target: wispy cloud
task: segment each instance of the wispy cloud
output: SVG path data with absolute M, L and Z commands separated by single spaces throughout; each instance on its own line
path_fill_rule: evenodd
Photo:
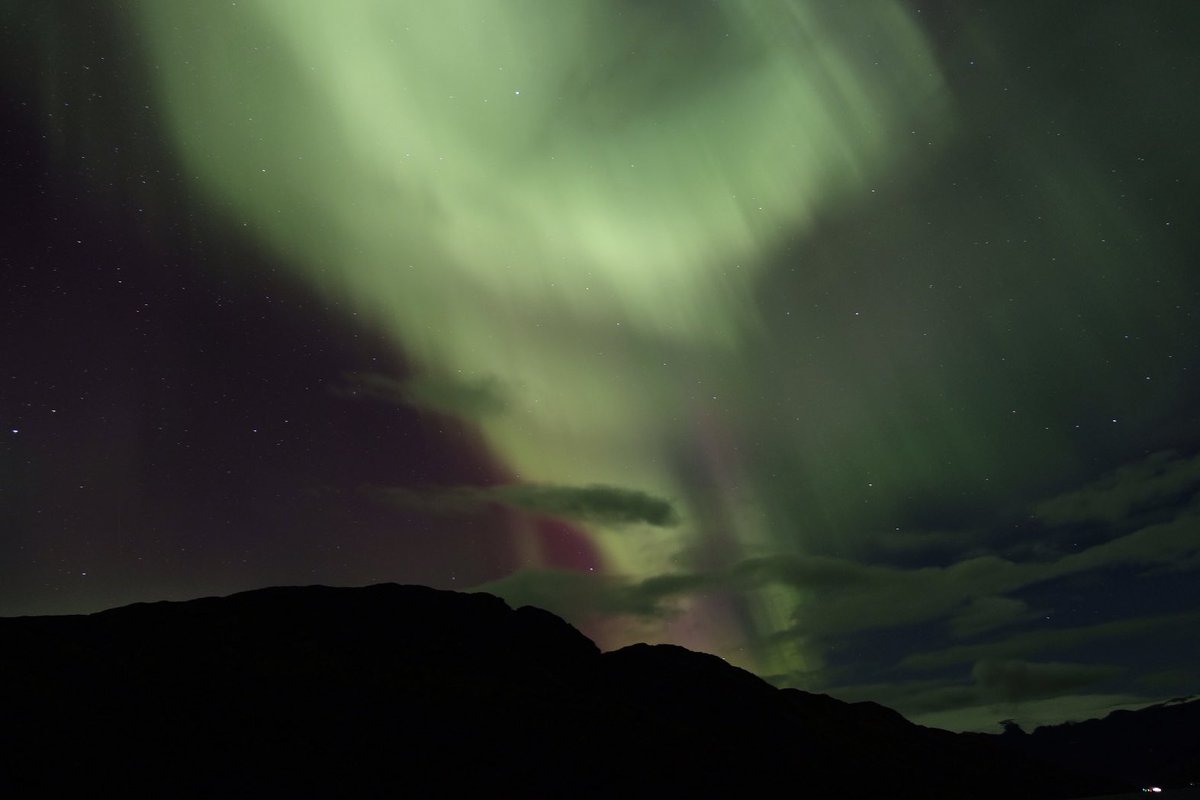
M 508 406 L 508 400 L 500 380 L 491 376 L 465 380 L 447 375 L 426 372 L 401 380 L 377 373 L 346 373 L 341 383 L 331 387 L 331 391 L 341 397 L 372 399 L 398 405 L 405 405 L 472 419 L 476 419 L 504 412 Z
M 1196 517 L 1189 513 L 1168 522 L 1153 525 L 1053 561 L 1017 562 L 990 555 L 970 558 L 942 567 L 903 569 L 823 556 L 773 555 L 746 559 L 722 571 L 669 573 L 642 579 L 608 576 L 600 590 L 589 576 L 574 578 L 570 572 L 539 579 L 536 569 L 516 574 L 511 585 L 538 584 L 540 604 L 555 611 L 564 607 L 552 595 L 557 590 L 569 593 L 572 612 L 591 615 L 615 613 L 664 618 L 675 613 L 677 598 L 714 590 L 746 592 L 770 586 L 790 587 L 805 596 L 793 609 L 791 628 L 763 633 L 778 642 L 788 639 L 829 640 L 855 632 L 942 621 L 951 635 L 961 638 L 973 637 L 1032 619 L 1037 612 L 1010 594 L 1043 581 L 1118 566 L 1157 568 L 1195 562 L 1200 546 Z M 1175 616 L 1108 623 L 1076 629 L 1026 632 L 999 642 L 959 646 L 906 659 L 905 667 L 923 668 L 988 658 L 1013 658 L 1044 646 L 1142 630 L 1148 624 L 1174 624 Z M 665 511 L 636 494 L 623 505 L 605 491 L 593 505 L 555 500 L 520 506 L 547 512 L 552 508 L 575 509 L 578 517 L 655 523 Z M 449 490 L 420 498 L 421 502 L 457 505 L 490 501 L 519 503 L 506 498 L 507 490 Z M 571 581 L 587 581 L 593 589 L 580 593 Z M 557 489 L 542 496 L 556 498 Z
M 969 599 L 949 620 L 950 629 L 957 637 L 968 637 L 988 632 L 1003 627 L 1030 620 L 1037 616 L 1037 612 L 1029 607 L 1024 601 L 1014 598 L 998 596 L 977 596 Z
M 903 667 L 920 670 L 931 670 L 987 659 L 1009 659 L 1063 651 L 1083 643 L 1098 640 L 1111 640 L 1144 635 L 1158 631 L 1187 631 L 1200 622 L 1200 612 L 1130 618 L 1089 625 L 1022 632 L 991 642 L 955 646 L 941 650 L 908 655 L 899 663 Z
M 1036 515 L 1049 524 L 1064 524 L 1087 522 L 1121 523 L 1149 511 L 1178 505 L 1200 492 L 1200 455 L 1184 459 L 1171 452 L 1158 452 L 1139 462 L 1125 465 L 1087 486 L 1046 500 L 1035 507 Z
M 498 503 L 515 509 L 578 521 L 614 527 L 644 524 L 656 527 L 671 527 L 679 523 L 679 514 L 670 501 L 639 490 L 600 485 L 578 487 L 543 484 L 503 484 L 505 485 L 414 488 L 373 488 L 368 491 L 373 495 L 392 503 L 444 513 L 470 512 L 491 503 Z
M 1059 662 L 1039 663 L 1017 660 L 999 660 L 985 659 L 975 663 L 972 672 L 972 678 L 988 699 L 1015 703 L 1072 693 L 1113 677 L 1124 671 L 1122 667 L 1100 664 L 1063 663 Z

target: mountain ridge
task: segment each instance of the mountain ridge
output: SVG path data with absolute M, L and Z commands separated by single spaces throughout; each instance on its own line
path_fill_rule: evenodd
M 493 596 L 380 583 L 362 588 L 277 587 L 189 601 L 140 603 L 84 616 L 0 618 L 0 706 L 8 711 L 0 746 L 10 757 L 0 787 L 67 789 L 81 779 L 133 794 L 168 785 L 173 796 L 377 796 L 398 791 L 589 797 L 629 791 L 714 796 L 753 794 L 778 785 L 859 798 L 1068 798 L 1128 790 L 1125 781 L 1050 765 L 1034 752 L 981 735 L 970 736 L 916 726 L 886 707 L 774 687 L 715 656 L 670 645 L 634 645 L 606 653 L 555 614 L 530 606 L 515 609 Z

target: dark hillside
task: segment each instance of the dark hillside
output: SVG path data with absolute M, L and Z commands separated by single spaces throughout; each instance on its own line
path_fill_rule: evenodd
M 985 737 L 966 737 L 916 726 L 881 706 L 775 688 L 720 659 L 677 647 L 639 645 L 603 654 L 573 627 L 534 607 L 512 610 L 495 596 L 437 591 L 415 586 L 379 585 L 360 589 L 278 588 L 180 603 L 140 604 L 88 616 L 0 618 L 0 704 L 6 716 L 0 743 L 7 765 L 0 780 L 13 790 L 103 787 L 125 796 L 370 796 L 408 792 L 446 796 L 465 792 L 493 796 L 601 796 L 660 793 L 672 796 L 751 796 L 779 784 L 804 797 L 826 792 L 852 798 L 1066 798 L 1123 789 L 1118 782 L 1081 778 L 1035 761 Z

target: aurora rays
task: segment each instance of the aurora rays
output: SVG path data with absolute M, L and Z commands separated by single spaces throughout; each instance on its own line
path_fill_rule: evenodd
M 387 329 L 406 356 L 469 381 L 500 380 L 514 399 L 506 413 L 482 420 L 488 443 L 522 480 L 584 484 L 626 481 L 680 502 L 691 521 L 681 534 L 637 544 L 596 534 L 612 570 L 634 576 L 662 572 L 707 523 L 692 496 L 705 490 L 670 465 L 682 442 L 707 425 L 704 412 L 684 411 L 709 359 L 736 364 L 763 334 L 752 296 L 767 256 L 806 227 L 815 215 L 852 201 L 895 157 L 890 143 L 915 116 L 936 127 L 943 112 L 937 65 L 909 13 L 895 3 L 876 3 L 869 15 L 807 3 L 728 2 L 689 9 L 690 25 L 680 29 L 671 4 L 531 3 L 518 7 L 472 0 L 436 4 L 368 0 L 342 5 L 311 4 L 298 14 L 292 2 L 260 0 L 226 11 L 190 3 L 141 3 L 180 154 L 235 220 L 247 225 L 323 291 L 335 293 Z M 729 519 L 733 543 L 759 538 L 753 511 Z M 852 52 L 859 38 L 873 38 L 870 53 Z
M 994 694 L 998 662 L 1029 675 L 1075 663 L 1086 680 L 1071 708 L 1186 693 L 1191 651 L 1150 669 L 1131 660 L 1194 618 L 1200 428 L 1196 111 L 1184 98 L 1200 72 L 1192 54 L 1197 12 L 1164 5 L 1148 16 L 1120 3 L 834 3 L 799 0 L 646 1 L 135 0 L 85 12 L 51 0 L 0 11 L 13 37 L 14 112 L 33 132 L 10 153 L 45 152 L 19 184 L 28 197 L 76 197 L 101 233 L 76 232 L 48 199 L 33 222 L 11 215 L 12 264 L 42 264 L 43 294 L 11 295 L 13 411 L 0 475 L 16 475 L 6 583 L 0 614 L 94 607 L 134 591 L 196 593 L 274 583 L 401 581 L 492 592 L 561 613 L 607 647 L 642 639 L 715 652 L 780 684 L 895 704 L 912 717 L 965 727 L 1049 708 Z M 73 305 L 57 300 L 68 273 L 84 288 Z

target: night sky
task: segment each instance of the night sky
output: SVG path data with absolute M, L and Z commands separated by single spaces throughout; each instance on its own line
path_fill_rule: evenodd
M 489 592 L 560 613 L 607 649 L 646 639 L 715 653 L 780 685 L 881 702 L 926 725 L 997 730 L 997 721 L 1059 722 L 1200 692 L 1200 145 L 1200 6 L 1192 2 L 806 2 L 802 0 L 339 0 L 5 0 L 0 22 L 0 616 L 81 613 L 139 601 L 218 595 L 267 585 L 404 583 Z

